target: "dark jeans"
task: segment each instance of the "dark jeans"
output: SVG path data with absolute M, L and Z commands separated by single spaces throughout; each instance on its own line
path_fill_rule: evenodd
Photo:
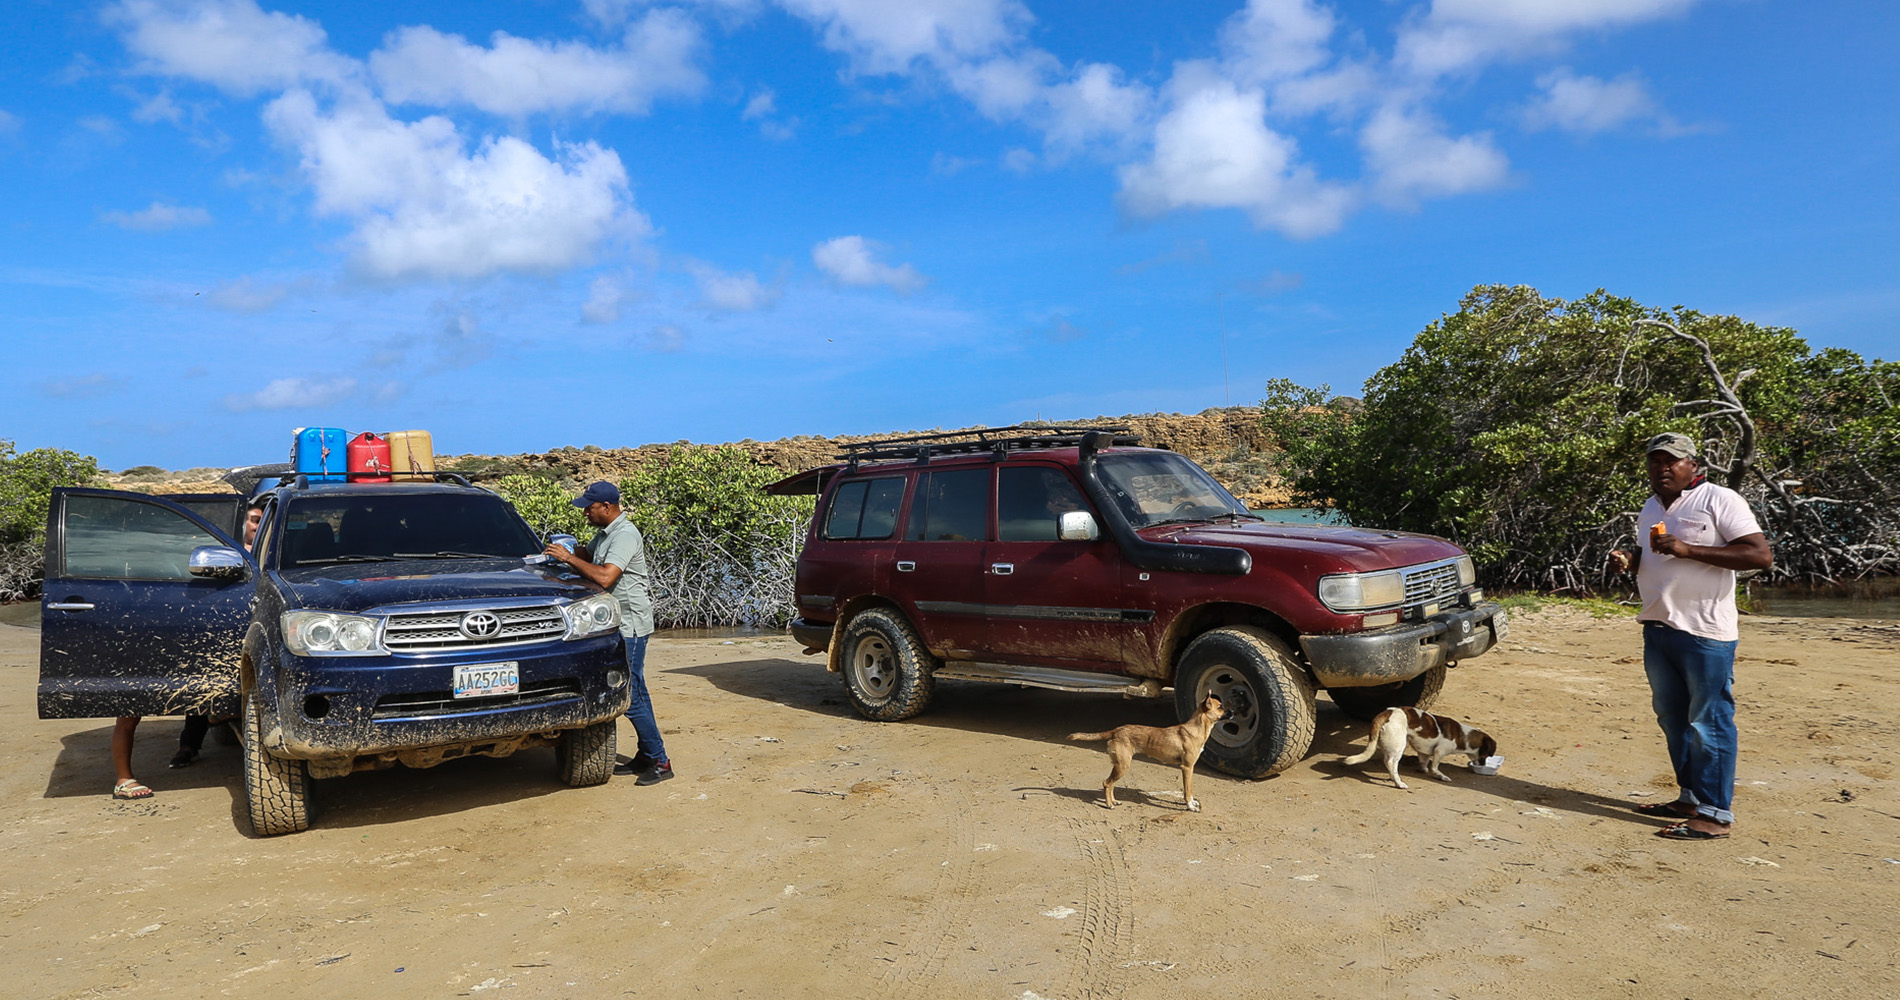
M 656 762 L 669 761 L 655 717 L 644 677 L 644 662 L 649 636 L 628 637 L 626 641 L 631 699 L 626 715 L 633 727 L 637 738 L 637 751 L 644 752 Z
M 210 724 L 209 717 L 205 715 L 191 715 L 187 714 L 179 740 L 180 749 L 201 750 Z
M 1732 800 L 1738 745 L 1732 682 L 1736 642 L 1707 639 L 1655 622 L 1644 622 L 1644 664 L 1652 690 L 1652 704 L 1666 741 L 1680 792 L 1678 801 L 1694 806 L 1698 814 L 1721 824 L 1733 823 Z

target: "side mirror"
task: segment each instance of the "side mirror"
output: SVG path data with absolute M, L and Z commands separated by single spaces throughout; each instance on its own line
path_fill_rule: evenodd
M 192 550 L 189 558 L 188 571 L 194 577 L 221 579 L 243 579 L 248 567 L 248 561 L 244 553 L 237 549 L 226 546 L 200 546 Z
M 1093 541 L 1100 537 L 1099 528 L 1091 513 L 1084 511 L 1070 511 L 1061 513 L 1059 523 L 1059 539 L 1066 541 Z

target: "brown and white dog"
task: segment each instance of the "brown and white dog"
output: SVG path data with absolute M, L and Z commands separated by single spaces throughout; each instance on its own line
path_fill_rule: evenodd
M 1361 764 L 1382 751 L 1385 765 L 1396 786 L 1402 789 L 1409 787 L 1398 776 L 1399 761 L 1408 748 L 1417 754 L 1423 771 L 1443 781 L 1451 781 L 1439 768 L 1440 761 L 1452 754 L 1466 754 L 1475 765 L 1497 754 L 1497 742 L 1479 729 L 1470 728 L 1451 718 L 1435 715 L 1410 707 L 1387 708 L 1372 720 L 1369 745 L 1361 753 L 1342 759 L 1344 764 Z
M 1107 749 L 1112 759 L 1111 771 L 1104 783 L 1107 808 L 1115 808 L 1114 786 L 1126 774 L 1134 753 L 1140 753 L 1166 764 L 1179 764 L 1182 773 L 1184 798 L 1189 811 L 1200 812 L 1200 804 L 1193 794 L 1192 783 L 1194 768 L 1215 724 L 1229 716 L 1218 697 L 1211 694 L 1204 699 L 1195 715 L 1186 722 L 1170 727 L 1156 727 L 1132 724 L 1097 733 L 1071 733 L 1068 738 L 1077 741 L 1107 741 Z

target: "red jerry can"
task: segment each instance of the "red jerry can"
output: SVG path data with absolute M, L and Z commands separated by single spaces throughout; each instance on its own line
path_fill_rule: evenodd
M 389 441 L 373 433 L 365 432 L 352 439 L 348 445 L 348 464 L 349 480 L 353 482 L 380 483 L 390 482 L 391 458 Z

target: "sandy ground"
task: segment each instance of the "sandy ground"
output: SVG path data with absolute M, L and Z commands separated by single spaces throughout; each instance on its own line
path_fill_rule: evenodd
M 784 639 L 657 640 L 648 663 L 660 716 L 681 777 L 656 787 L 559 788 L 550 750 L 323 781 L 317 828 L 300 835 L 257 840 L 242 821 L 237 750 L 213 744 L 193 768 L 166 770 L 179 720 L 147 720 L 135 761 L 157 797 L 133 804 L 109 800 L 108 721 L 35 718 L 38 632 L 0 624 L 0 808 L 4 809 L 0 934 L 10 997 L 179 996 L 654 996 L 1081 998 L 1130 997 L 1876 997 L 1900 995 L 1900 809 L 1892 781 L 1900 748 L 1900 624 L 1851 620 L 1745 619 L 1738 687 L 1744 734 L 1733 840 L 1667 843 L 1629 806 L 1673 795 L 1642 678 L 1636 625 L 1560 609 L 1521 617 L 1504 648 L 1454 671 L 1440 710 L 1494 733 L 1507 759 L 1503 774 L 1392 787 L 1380 769 L 1339 766 L 1364 732 L 1324 703 L 1313 754 L 1282 777 L 1247 783 L 1204 771 L 1196 781 L 1204 813 L 1184 811 L 1175 770 L 1139 762 L 1114 812 L 1099 804 L 1106 756 L 1062 736 L 1130 721 L 1169 722 L 1164 704 L 946 683 L 926 716 L 899 725 L 862 722 L 844 705 L 838 680 Z

